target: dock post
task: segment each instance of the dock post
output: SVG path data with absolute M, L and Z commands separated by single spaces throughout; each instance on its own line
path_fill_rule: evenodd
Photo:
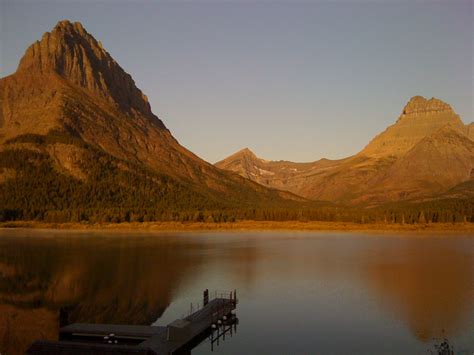
M 59 323 L 59 328 L 65 327 L 65 326 L 69 325 L 69 315 L 70 307 L 66 306 L 64 306 L 60 308 L 59 313 Z
M 207 288 L 205 291 L 204 289 L 203 302 L 203 306 L 206 306 L 208 304 L 209 300 L 209 291 Z

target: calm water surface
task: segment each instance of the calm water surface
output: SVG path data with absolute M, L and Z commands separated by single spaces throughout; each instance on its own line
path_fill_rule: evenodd
M 185 314 L 190 309 L 190 303 L 200 301 L 203 289 L 237 289 L 240 302 L 237 311 L 239 322 L 236 335 L 221 343 L 213 352 L 220 354 L 425 354 L 433 350 L 433 338 L 447 337 L 454 346 L 457 353 L 471 354 L 474 350 L 474 237 L 455 235 L 445 236 L 409 235 L 404 236 L 346 233 L 197 233 L 181 234 L 113 233 L 22 231 L 0 231 L 0 354 L 18 354 L 23 352 L 33 340 L 42 338 L 55 339 L 57 335 L 58 308 L 69 305 L 71 321 L 108 323 L 165 324 Z M 207 340 L 193 350 L 192 354 L 206 354 L 211 351 Z

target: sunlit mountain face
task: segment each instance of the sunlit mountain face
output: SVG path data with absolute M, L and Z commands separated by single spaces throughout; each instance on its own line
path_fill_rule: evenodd
M 286 190 L 310 199 L 325 200 L 355 204 L 367 203 L 374 204 L 426 198 L 434 198 L 459 184 L 471 181 L 474 168 L 474 144 L 471 125 L 465 125 L 449 104 L 435 98 L 428 99 L 416 95 L 409 100 L 396 122 L 371 140 L 363 150 L 352 156 L 337 160 L 322 159 L 314 162 L 300 163 L 285 161 L 269 161 L 259 158 L 248 149 L 244 149 L 215 164 L 217 167 L 236 172 L 242 176 L 266 186 Z M 469 197 L 470 193 L 464 192 L 457 197 Z

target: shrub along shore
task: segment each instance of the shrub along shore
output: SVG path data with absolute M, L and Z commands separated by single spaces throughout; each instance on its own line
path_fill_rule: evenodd
M 134 222 L 112 223 L 54 223 L 29 221 L 0 222 L 0 228 L 5 229 L 18 228 L 41 229 L 75 230 L 124 231 L 151 231 L 155 232 L 188 231 L 301 231 L 356 231 L 403 232 L 444 232 L 465 233 L 474 235 L 474 223 L 415 223 L 411 224 L 403 223 L 355 223 L 351 222 L 291 221 L 241 221 L 220 223 L 208 222 Z

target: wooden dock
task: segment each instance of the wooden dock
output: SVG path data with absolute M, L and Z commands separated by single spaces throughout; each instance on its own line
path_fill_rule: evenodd
M 117 325 L 105 324 L 92 324 L 76 323 L 60 328 L 59 333 L 59 341 L 35 341 L 26 354 L 127 354 L 145 354 L 149 355 L 176 354 L 189 354 L 192 347 L 205 338 L 214 330 L 230 324 L 236 319 L 233 313 L 237 304 L 236 292 L 230 292 L 225 295 L 209 300 L 209 293 L 205 290 L 202 307 L 189 315 L 164 326 Z

